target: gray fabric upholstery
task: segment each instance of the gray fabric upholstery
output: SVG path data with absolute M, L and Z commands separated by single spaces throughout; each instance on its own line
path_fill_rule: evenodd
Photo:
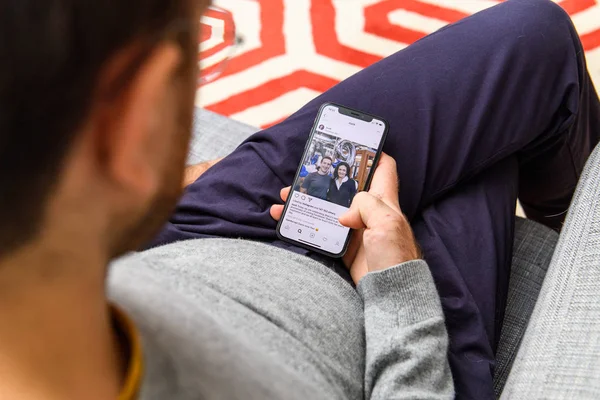
M 507 303 L 501 335 L 496 355 L 497 362 L 494 379 L 494 391 L 499 398 L 511 368 L 535 305 L 558 239 L 558 233 L 544 226 L 533 221 L 517 217 L 516 221 L 513 256 Z
M 258 129 L 250 126 L 202 109 L 197 108 L 195 113 L 193 133 L 190 150 L 188 158 L 188 164 L 193 164 L 214 159 L 225 156 L 230 153 L 245 139 Z
M 505 399 L 600 399 L 600 145 L 591 156 L 581 177 L 533 313 L 502 395 Z

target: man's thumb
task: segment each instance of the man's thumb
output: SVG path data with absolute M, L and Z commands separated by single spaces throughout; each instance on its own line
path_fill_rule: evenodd
M 361 217 L 358 209 L 351 209 L 339 217 L 340 224 L 346 227 L 353 229 L 360 229 L 364 228 L 364 224 Z
M 360 209 L 362 202 L 364 196 L 368 196 L 366 192 L 361 192 L 355 196 L 351 206 L 349 210 L 345 213 L 339 217 L 339 223 L 343 225 L 352 229 L 361 229 L 366 227 L 362 217 Z

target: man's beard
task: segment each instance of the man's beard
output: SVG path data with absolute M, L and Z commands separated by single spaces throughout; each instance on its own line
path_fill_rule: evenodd
M 187 37 L 186 44 L 182 45 L 185 59 L 182 63 L 177 83 L 174 83 L 179 93 L 177 100 L 178 104 L 174 124 L 174 129 L 178 130 L 172 140 L 171 152 L 168 156 L 167 163 L 156 196 L 152 200 L 146 214 L 123 230 L 121 235 L 112 239 L 111 256 L 115 257 L 123 254 L 128 251 L 139 250 L 149 245 L 150 240 L 156 236 L 172 214 L 183 190 L 182 186 L 183 178 L 192 129 L 197 76 L 197 32 L 194 28 Z
M 175 210 L 178 201 L 182 192 L 183 166 L 178 163 L 169 167 L 169 171 L 165 176 L 160 190 L 152 201 L 147 213 L 132 226 L 125 230 L 118 243 L 114 243 L 113 252 L 113 256 L 117 256 L 129 251 L 136 250 L 140 250 L 148 246 L 149 242 L 156 236 Z
M 153 198 L 146 214 L 132 224 L 112 241 L 111 256 L 116 257 L 129 251 L 140 250 L 148 246 L 150 240 L 156 236 L 172 214 L 183 191 L 182 183 L 192 127 L 193 111 L 193 106 L 188 106 L 185 110 L 179 111 L 179 117 L 177 123 L 179 131 L 175 136 L 163 175 L 156 196 Z

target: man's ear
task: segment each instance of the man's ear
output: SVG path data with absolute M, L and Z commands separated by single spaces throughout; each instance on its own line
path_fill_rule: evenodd
M 158 188 L 160 176 L 159 168 L 155 163 L 159 157 L 151 151 L 156 133 L 164 123 L 161 118 L 167 97 L 172 95 L 172 84 L 176 71 L 182 60 L 181 50 L 174 43 L 166 42 L 156 46 L 121 92 L 109 103 L 99 103 L 93 125 L 95 146 L 101 171 L 109 182 L 145 197 L 153 194 Z M 115 57 L 105 70 L 100 82 L 102 87 L 111 87 L 111 83 L 121 74 L 131 61 L 131 52 L 124 52 Z

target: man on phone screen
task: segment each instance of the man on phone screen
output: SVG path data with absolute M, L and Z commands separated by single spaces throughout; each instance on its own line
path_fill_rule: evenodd
M 321 199 L 326 200 L 329 187 L 330 186 L 331 178 L 328 173 L 332 164 L 332 159 L 326 155 L 321 161 L 320 166 L 316 172 L 311 173 L 305 177 L 300 189 L 301 192 Z

